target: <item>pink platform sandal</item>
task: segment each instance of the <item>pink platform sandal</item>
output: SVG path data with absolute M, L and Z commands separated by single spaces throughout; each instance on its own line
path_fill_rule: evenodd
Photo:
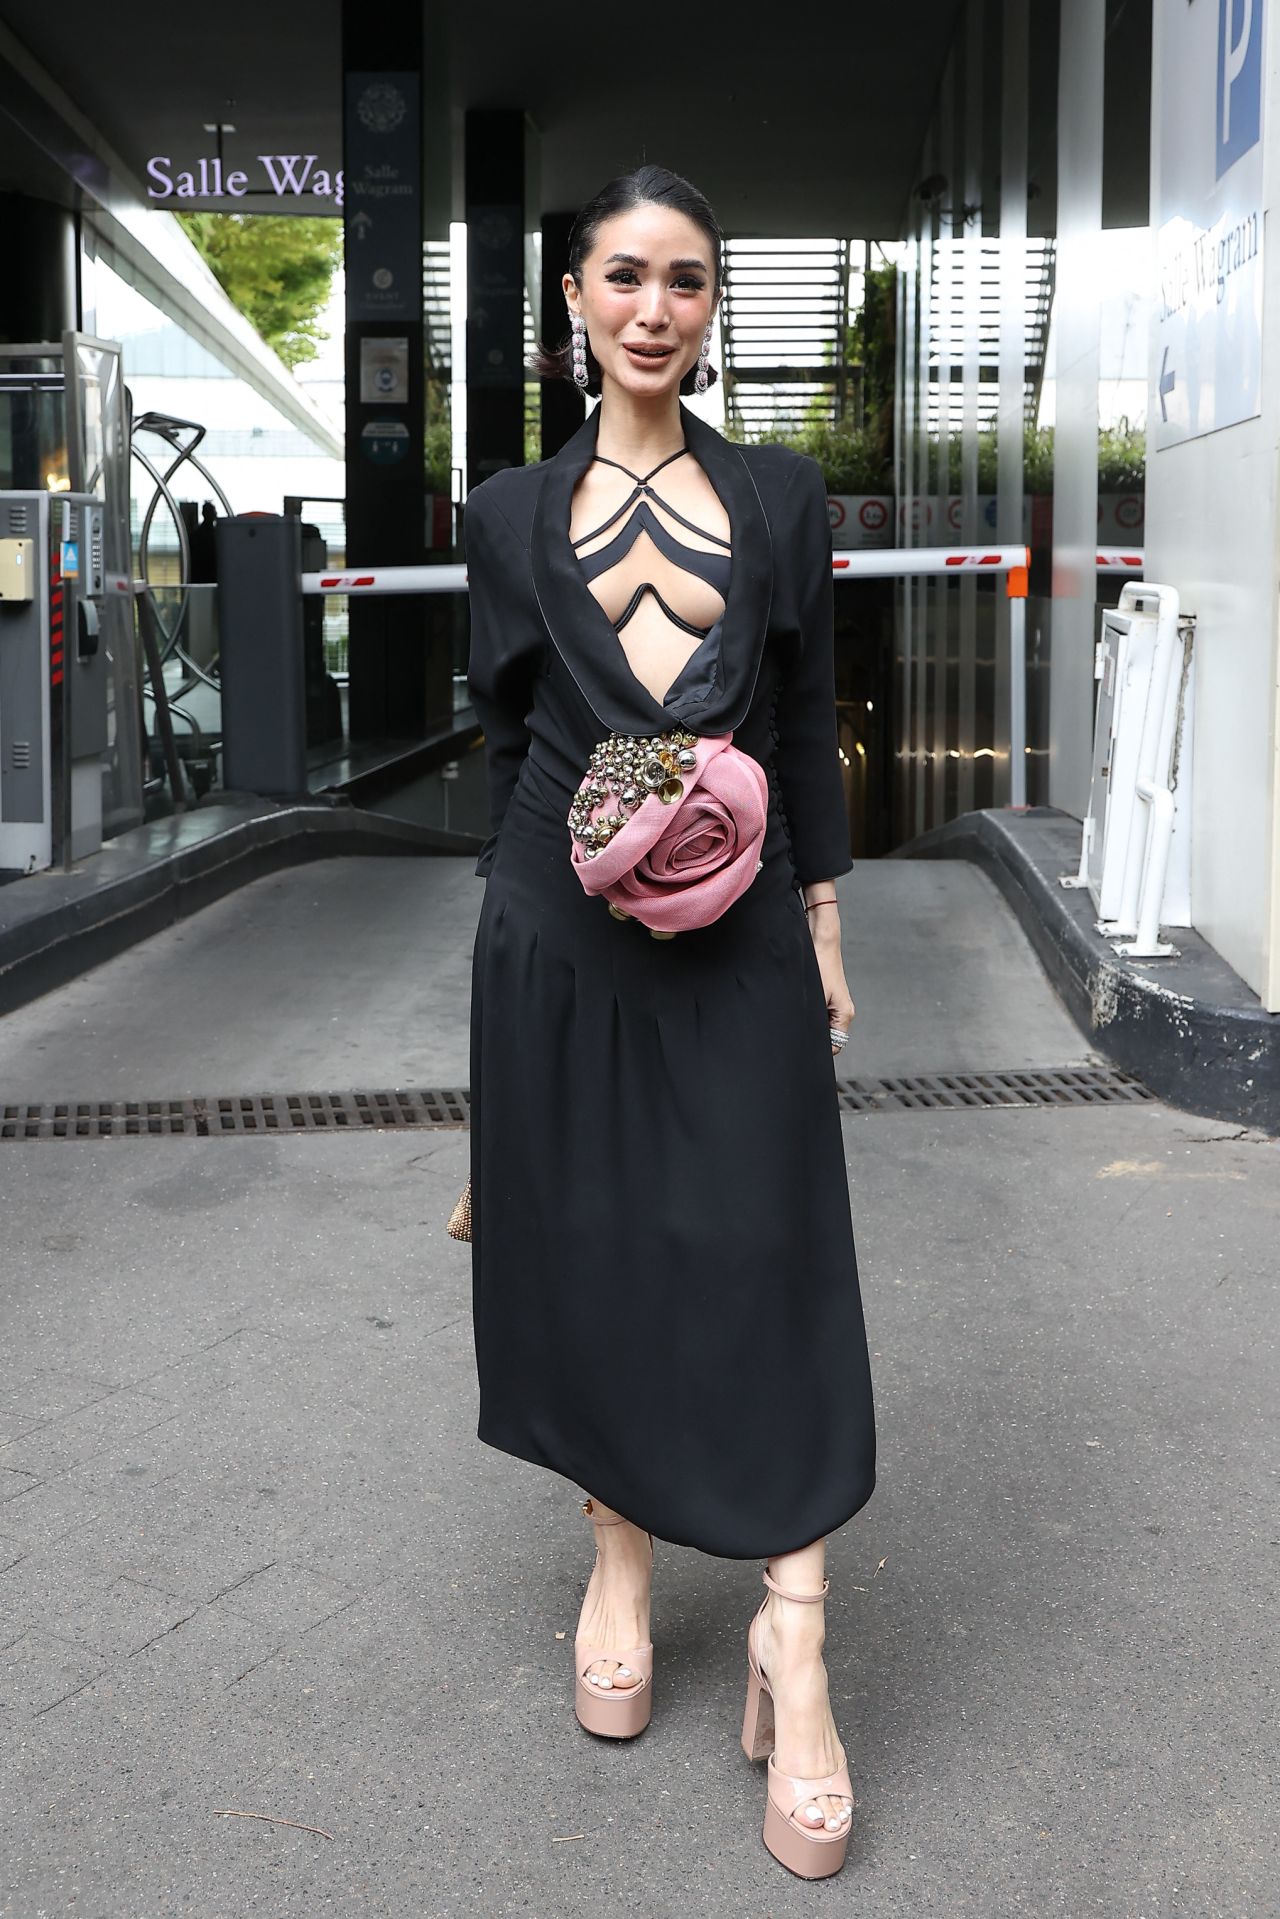
M 585 1730 L 602 1737 L 628 1739 L 640 1734 L 650 1722 L 652 1699 L 653 1646 L 651 1642 L 623 1651 L 592 1646 L 575 1638 L 575 1714 Z M 593 1663 L 611 1660 L 638 1676 L 636 1685 L 616 1688 L 610 1677 L 588 1674 Z M 588 1499 L 581 1510 L 599 1526 L 625 1523 L 621 1517 L 607 1519 L 596 1517 L 592 1500 Z
M 833 1875 L 844 1866 L 852 1813 L 847 1809 L 837 1830 L 807 1826 L 796 1815 L 823 1794 L 853 1796 L 846 1757 L 836 1771 L 822 1778 L 797 1778 L 779 1771 L 774 1760 L 774 1701 L 771 1686 L 759 1663 L 756 1648 L 756 1625 L 769 1601 L 767 1592 L 747 1632 L 748 1682 L 742 1733 L 743 1750 L 752 1762 L 768 1756 L 768 1789 L 762 1839 L 771 1854 L 793 1873 L 809 1880 Z M 821 1593 L 794 1593 L 779 1586 L 766 1570 L 763 1574 L 764 1585 L 787 1600 L 816 1603 L 824 1599 L 831 1583 L 825 1578 Z

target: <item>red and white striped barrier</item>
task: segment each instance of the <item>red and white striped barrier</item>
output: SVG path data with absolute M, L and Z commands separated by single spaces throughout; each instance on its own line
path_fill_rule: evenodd
M 1011 546 L 933 547 L 928 546 L 860 551 L 839 550 L 833 556 L 833 574 L 835 578 L 900 577 L 927 575 L 950 575 L 963 571 L 979 571 L 996 574 L 1028 570 L 1030 563 L 1030 547 L 1020 544 Z
M 1030 563 L 1030 547 L 1019 546 L 919 547 L 862 551 L 839 551 L 833 556 L 832 569 L 835 580 L 932 575 L 953 575 L 966 570 L 1000 574 L 1028 570 Z M 303 573 L 301 583 L 303 594 L 366 595 L 460 592 L 466 590 L 466 568 L 458 563 L 429 566 L 392 566 Z M 1119 556 L 1099 555 L 1100 566 Z
M 460 564 L 444 564 L 433 566 L 393 566 L 352 570 L 302 573 L 301 586 L 304 595 L 325 594 L 360 596 L 374 595 L 461 592 L 466 590 L 467 580 L 466 567 Z
M 1010 610 L 1010 805 L 1026 805 L 1025 614 L 1031 553 L 1026 544 L 1010 546 L 918 547 L 862 551 L 837 550 L 832 559 L 833 580 L 935 576 L 951 577 L 972 571 L 1005 576 Z M 430 566 L 400 566 L 303 573 L 300 585 L 304 594 L 365 595 L 465 592 L 468 577 L 462 564 Z M 1141 573 L 1145 564 L 1142 548 L 1097 550 L 1097 571 L 1111 573 Z

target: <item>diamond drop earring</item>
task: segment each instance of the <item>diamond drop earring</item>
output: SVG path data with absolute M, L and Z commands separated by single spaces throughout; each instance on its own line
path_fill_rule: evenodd
M 713 322 L 708 322 L 698 360 L 694 384 L 696 393 L 702 394 L 707 391 L 709 383 L 708 364 L 713 334 Z
M 573 379 L 580 389 L 586 390 L 589 380 L 586 359 L 586 326 L 584 318 L 579 314 L 570 312 L 572 339 L 572 363 Z

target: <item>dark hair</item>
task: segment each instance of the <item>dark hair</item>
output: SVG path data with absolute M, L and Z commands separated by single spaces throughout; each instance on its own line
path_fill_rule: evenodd
M 656 164 L 645 164 L 608 182 L 577 214 L 569 236 L 568 269 L 581 289 L 583 262 L 595 247 L 601 225 L 611 218 L 647 204 L 667 207 L 685 216 L 703 231 L 709 244 L 713 263 L 714 293 L 721 291 L 723 238 L 716 216 L 705 196 L 685 178 Z M 567 334 L 554 349 L 539 342 L 527 363 L 528 370 L 544 378 L 572 378 L 571 335 Z M 586 348 L 587 394 L 600 394 L 601 371 L 588 342 Z M 693 393 L 696 367 L 689 369 L 680 382 L 680 393 Z M 708 366 L 708 384 L 717 380 L 716 369 Z

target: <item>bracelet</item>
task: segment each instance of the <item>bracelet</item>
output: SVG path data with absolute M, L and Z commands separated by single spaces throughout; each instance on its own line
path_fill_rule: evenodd
M 815 901 L 806 904 L 804 909 L 807 913 L 819 906 L 826 904 L 838 904 L 838 900 L 835 895 Z

